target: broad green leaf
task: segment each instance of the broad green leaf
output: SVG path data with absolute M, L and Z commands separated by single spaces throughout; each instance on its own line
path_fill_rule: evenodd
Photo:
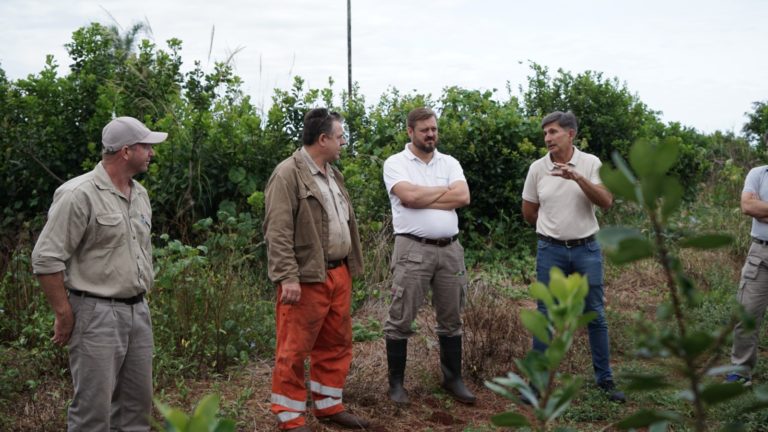
M 524 309 L 520 313 L 520 317 L 523 324 L 534 336 L 544 343 L 549 344 L 550 342 L 550 336 L 548 332 L 548 322 L 545 316 L 537 310 Z
M 616 196 L 627 200 L 631 202 L 637 202 L 637 196 L 636 187 L 620 170 L 611 168 L 607 165 L 602 165 L 600 169 L 600 178 L 604 186 L 608 188 L 608 190 Z
M 735 398 L 747 392 L 749 389 L 740 383 L 714 383 L 706 386 L 702 391 L 700 395 L 703 401 L 711 405 Z
M 610 260 L 616 264 L 624 264 L 653 256 L 653 245 L 647 240 L 639 238 L 629 238 L 621 241 L 617 250 L 610 252 L 606 250 L 606 254 Z
M 662 195 L 662 199 L 663 201 L 661 211 L 663 220 L 665 220 L 677 210 L 681 204 L 684 193 L 684 190 L 678 179 L 671 177 L 666 177 L 663 182 Z
M 541 300 L 549 309 L 554 304 L 552 296 L 549 291 L 545 285 L 539 282 L 535 282 L 530 286 L 529 291 L 532 297 L 538 300 Z
M 669 411 L 646 409 L 641 409 L 641 410 L 630 416 L 620 421 L 616 426 L 620 429 L 628 429 L 645 427 L 665 421 L 674 422 L 679 422 L 685 419 L 680 414 Z
M 194 417 L 201 417 L 205 418 L 210 419 L 214 418 L 218 412 L 219 404 L 219 396 L 214 394 L 208 394 L 199 402 L 196 408 L 194 413 Z
M 167 421 L 172 427 L 179 431 L 183 431 L 186 429 L 189 422 L 189 416 L 183 412 L 177 409 L 169 407 L 169 406 L 155 399 L 154 402 L 161 414 Z
M 603 248 L 609 250 L 614 250 L 618 248 L 621 241 L 630 238 L 644 238 L 638 229 L 618 226 L 606 226 L 608 227 L 601 228 L 595 237 Z
M 532 350 L 522 359 L 516 359 L 515 363 L 521 373 L 528 378 L 531 386 L 541 391 L 547 387 L 549 380 L 548 362 L 546 356 L 542 352 Z
M 194 415 L 191 419 L 184 432 L 209 432 L 210 428 L 216 420 L 212 418 Z
M 670 387 L 670 383 L 666 382 L 667 377 L 663 375 L 643 374 L 627 374 L 623 376 L 628 379 L 627 390 L 632 391 L 647 391 Z
M 653 175 L 647 177 L 641 178 L 641 185 L 643 200 L 643 204 L 652 211 L 658 208 L 659 201 L 663 195 L 664 181 L 664 177 Z
M 550 369 L 556 369 L 564 357 L 566 353 L 567 349 L 567 345 L 565 341 L 560 338 L 555 338 L 548 346 L 545 351 L 545 355 L 548 360 Z
M 585 313 L 578 319 L 577 324 L 578 328 L 582 328 L 587 326 L 591 321 L 595 319 L 598 315 L 596 312 L 592 311 L 590 312 Z
M 494 392 L 508 399 L 513 400 L 517 400 L 517 395 L 510 391 L 506 388 L 493 382 L 487 381 L 483 384 Z
M 629 154 L 629 161 L 631 166 L 641 179 L 650 176 L 654 173 L 653 167 L 656 162 L 655 159 L 655 147 L 648 139 L 642 139 L 637 141 L 631 146 Z
M 653 171 L 657 174 L 662 175 L 666 174 L 675 164 L 677 162 L 679 153 L 679 144 L 677 140 L 673 138 L 668 138 L 655 148 Z
M 491 422 L 495 425 L 501 427 L 517 427 L 530 426 L 530 424 L 526 418 L 521 414 L 514 412 L 507 412 L 500 414 L 496 415 L 491 418 Z
M 499 384 L 510 387 L 516 387 L 522 385 L 527 386 L 527 383 L 518 375 L 510 371 L 505 377 L 499 377 L 493 378 L 493 381 Z
M 190 423 L 190 419 L 189 416 L 180 410 L 172 408 L 168 408 L 165 412 L 161 411 L 164 418 L 179 431 L 185 431 Z
M 667 431 L 670 424 L 669 422 L 665 421 L 661 421 L 651 425 L 648 429 L 648 432 L 665 432 Z
M 556 418 L 562 414 L 568 407 L 576 395 L 583 384 L 583 380 L 579 378 L 574 378 L 572 381 L 563 385 L 558 389 L 557 389 L 549 400 L 546 408 L 547 414 L 547 418 L 551 420 Z
M 635 184 L 637 181 L 637 179 L 629 167 L 624 159 L 619 152 L 614 150 L 612 153 L 611 157 L 614 164 L 631 183 Z
M 561 270 L 557 267 L 553 267 L 550 272 L 550 280 L 549 287 L 550 291 L 554 298 L 558 301 L 563 301 L 569 298 L 569 293 L 567 281 Z
M 220 419 L 216 427 L 213 432 L 236 432 L 236 422 L 231 419 Z
M 733 239 L 730 235 L 722 234 L 709 234 L 692 237 L 687 237 L 680 241 L 679 245 L 682 247 L 705 249 L 710 249 L 722 247 L 732 243 Z

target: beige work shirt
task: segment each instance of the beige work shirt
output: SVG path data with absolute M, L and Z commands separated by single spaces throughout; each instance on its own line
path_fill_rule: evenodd
M 349 226 L 349 205 L 335 181 L 333 169 L 331 169 L 330 164 L 326 164 L 325 175 L 319 169 L 314 161 L 303 146 L 301 152 L 307 163 L 313 178 L 321 191 L 323 196 L 322 204 L 328 216 L 329 243 L 327 253 L 329 261 L 339 260 L 347 257 L 350 251 L 351 245 Z
M 595 214 L 595 207 L 576 182 L 551 175 L 556 168 L 549 154 L 533 162 L 530 167 L 523 188 L 522 198 L 527 201 L 539 204 L 539 208 L 536 229 L 537 233 L 561 240 L 569 240 L 585 238 L 595 233 L 600 229 Z M 602 184 L 599 174 L 601 162 L 596 156 L 583 152 L 574 147 L 574 152 L 568 164 L 573 167 L 576 171 L 594 184 Z
M 68 181 L 56 190 L 48 215 L 48 220 L 39 237 L 32 253 L 32 265 L 34 274 L 51 274 L 64 271 L 64 283 L 66 287 L 106 297 L 127 298 L 149 291 L 154 281 L 151 240 L 151 207 L 146 189 L 133 179 L 130 199 L 116 189 L 101 162 L 92 171 Z

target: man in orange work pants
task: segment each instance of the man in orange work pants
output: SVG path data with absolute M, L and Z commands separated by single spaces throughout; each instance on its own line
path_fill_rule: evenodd
M 310 357 L 310 386 L 316 418 L 347 428 L 360 429 L 368 427 L 369 422 L 346 411 L 342 403 L 343 388 L 352 358 L 351 298 L 352 276 L 362 273 L 362 254 L 356 222 L 342 175 L 331 163 L 339 159 L 341 147 L 346 144 L 341 116 L 322 108 L 309 110 L 304 119 L 303 146 L 276 167 L 269 180 L 265 193 L 266 212 L 264 225 L 269 265 L 269 278 L 278 285 L 276 311 L 277 345 L 272 384 L 271 411 L 277 416 L 279 429 L 297 432 L 310 431 L 303 416 L 306 406 L 306 388 L 304 376 L 304 360 Z

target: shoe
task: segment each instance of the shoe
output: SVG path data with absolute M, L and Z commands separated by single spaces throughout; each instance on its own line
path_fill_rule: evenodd
M 734 373 L 731 373 L 726 376 L 725 382 L 728 383 L 741 383 L 744 387 L 748 387 L 752 385 L 752 383 L 751 378 Z
M 340 412 L 329 416 L 319 417 L 319 420 L 323 422 L 329 422 L 347 429 L 365 429 L 370 426 L 370 422 L 346 411 L 342 411 Z
M 617 389 L 612 379 L 607 379 L 598 383 L 597 386 L 605 393 L 609 400 L 614 402 L 625 403 L 626 401 L 626 397 L 623 392 Z

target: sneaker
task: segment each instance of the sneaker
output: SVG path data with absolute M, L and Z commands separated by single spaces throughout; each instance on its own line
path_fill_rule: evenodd
M 607 379 L 602 381 L 597 384 L 598 388 L 604 392 L 608 398 L 610 400 L 614 402 L 625 403 L 626 399 L 624 393 L 617 389 L 612 379 Z
M 750 377 L 743 376 L 735 373 L 731 373 L 726 376 L 725 383 L 741 383 L 744 387 L 748 387 L 752 385 L 752 382 Z

